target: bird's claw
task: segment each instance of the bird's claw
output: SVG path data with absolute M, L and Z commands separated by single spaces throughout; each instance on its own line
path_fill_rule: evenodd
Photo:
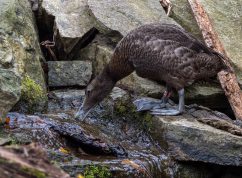
M 181 114 L 181 112 L 179 110 L 170 108 L 165 108 L 167 109 L 152 109 L 150 114 L 154 115 L 163 116 L 175 116 Z

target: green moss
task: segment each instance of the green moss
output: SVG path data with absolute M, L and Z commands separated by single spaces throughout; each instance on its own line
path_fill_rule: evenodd
M 5 159 L 1 158 L 0 159 L 0 164 L 5 164 L 7 161 Z
M 21 95 L 22 99 L 28 106 L 28 110 L 34 110 L 32 109 L 40 103 L 47 100 L 47 96 L 46 96 L 44 91 L 43 88 L 27 75 L 25 75 L 22 81 L 21 88 Z
M 123 115 L 127 112 L 127 107 L 126 107 L 120 102 L 118 102 L 115 106 L 115 111 L 117 114 L 122 116 Z
M 142 124 L 144 128 L 148 131 L 150 131 L 150 130 L 152 126 L 153 116 L 151 114 L 147 113 L 145 115 L 144 113 L 143 120 Z
M 87 166 L 84 170 L 84 177 L 87 178 L 111 178 L 111 174 L 108 168 L 104 166 L 96 165 L 91 165 Z
M 47 176 L 45 173 L 39 170 L 33 168 L 29 168 L 25 167 L 21 169 L 23 170 L 22 171 L 26 173 L 27 174 L 34 176 L 37 178 L 46 178 Z
M 147 130 L 145 131 L 149 131 L 152 125 L 153 117 L 152 115 L 146 112 L 137 112 L 136 108 L 135 107 L 130 100 L 125 100 L 127 101 L 120 100 L 115 103 L 114 110 L 115 115 L 119 117 L 124 117 L 129 120 L 130 120 L 130 122 L 134 123 L 134 122 L 141 127 L 141 128 Z

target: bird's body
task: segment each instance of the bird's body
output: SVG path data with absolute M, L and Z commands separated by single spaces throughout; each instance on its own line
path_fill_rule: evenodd
M 224 67 L 223 62 L 216 52 L 204 45 L 182 29 L 174 25 L 168 24 L 148 24 L 150 25 L 145 25 L 132 31 L 125 37 L 121 41 L 116 48 L 112 59 L 108 65 L 112 74 L 117 77 L 118 80 L 130 74 L 131 72 L 136 71 L 138 76 L 152 80 L 166 82 L 168 86 L 178 90 L 193 83 L 193 81 L 214 76 Z
M 103 69 L 102 73 L 91 82 L 87 88 L 87 92 L 85 101 L 83 105 L 84 109 L 88 110 L 94 105 L 102 100 L 105 96 L 109 94 L 117 81 L 129 75 L 134 71 L 141 77 L 160 82 L 166 82 L 168 88 L 172 88 L 180 92 L 181 96 L 179 99 L 184 100 L 182 88 L 191 84 L 196 80 L 208 78 L 216 75 L 221 70 L 226 68 L 221 55 L 213 50 L 207 47 L 183 29 L 175 25 L 169 24 L 148 24 L 135 29 L 122 39 L 116 47 L 113 55 L 107 66 Z M 179 110 L 183 110 L 180 106 L 184 105 L 184 102 L 179 103 Z

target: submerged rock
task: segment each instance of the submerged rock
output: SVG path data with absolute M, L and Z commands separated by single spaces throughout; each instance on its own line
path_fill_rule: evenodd
M 83 90 L 66 90 L 68 91 L 62 90 L 56 90 L 49 93 L 48 112 L 50 113 L 54 112 L 54 113 L 62 111 L 63 112 L 73 110 L 77 110 L 78 107 L 80 107 L 83 101 L 83 99 L 85 95 L 85 91 Z
M 47 150 L 49 157 L 72 176 L 76 176 L 79 174 L 83 174 L 88 166 L 105 166 L 114 178 L 129 177 L 131 178 L 137 176 L 141 178 L 152 177 L 160 178 L 169 175 L 169 158 L 150 140 L 148 136 L 134 125 L 127 125 L 121 122 L 112 122 L 111 120 L 99 118 L 92 118 L 88 119 L 88 122 L 75 122 L 69 114 L 70 118 L 64 119 L 55 115 L 50 115 L 48 114 L 36 116 L 26 115 L 15 113 L 9 113 L 10 122 L 8 126 L 10 135 L 19 143 L 26 143 L 26 139 L 30 141 L 37 141 Z M 124 150 L 126 150 L 128 154 L 125 154 Z M 116 157 L 120 155 L 123 157 Z M 91 147 L 92 143 L 94 147 Z
M 48 70 L 49 68 L 48 77 L 48 82 L 50 87 L 70 86 L 86 86 L 91 78 L 92 72 L 92 66 L 91 62 L 87 61 L 49 61 L 48 64 Z
M 43 58 L 38 42 L 38 37 L 34 20 L 29 1 L 27 0 L 20 1 L 10 0 L 2 0 L 0 3 L 0 20 L 0 59 L 1 81 L 3 85 L 0 86 L 1 100 L 2 102 L 2 97 L 5 98 L 9 95 L 9 101 L 5 100 L 5 104 L 3 109 L 1 103 L 0 110 L 1 111 L 0 115 L 3 115 L 12 108 L 15 103 L 19 100 L 19 90 L 23 88 L 24 80 L 27 77 L 32 80 L 35 84 L 41 91 L 45 97 L 40 100 L 35 104 L 41 107 L 45 105 L 47 97 L 46 96 L 46 87 L 42 68 L 40 63 Z M 29 105 L 31 98 L 24 98 L 26 92 L 34 92 L 27 90 L 22 90 L 21 100 L 23 105 Z M 34 95 L 38 95 L 38 93 L 31 93 Z M 6 85 L 6 81 L 8 81 L 8 85 Z M 19 83 L 22 81 L 22 84 Z

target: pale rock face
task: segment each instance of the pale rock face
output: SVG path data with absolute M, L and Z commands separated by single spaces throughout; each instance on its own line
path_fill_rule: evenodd
M 187 0 L 171 0 L 172 6 L 172 12 L 170 16 L 173 19 L 178 23 L 185 29 L 199 39 L 202 40 L 202 35 L 200 30 L 196 22 L 196 19 L 195 19 L 191 8 L 190 5 Z
M 139 26 L 149 23 L 161 22 L 166 23 L 175 23 L 173 20 L 166 16 L 165 12 L 161 8 L 161 6 L 157 0 L 144 0 L 140 1 L 130 0 L 125 1 L 121 0 L 88 0 L 88 5 L 91 11 L 101 26 L 102 28 L 104 25 L 105 29 L 99 29 L 104 32 L 110 31 L 112 30 L 120 32 L 124 36 L 130 31 Z

